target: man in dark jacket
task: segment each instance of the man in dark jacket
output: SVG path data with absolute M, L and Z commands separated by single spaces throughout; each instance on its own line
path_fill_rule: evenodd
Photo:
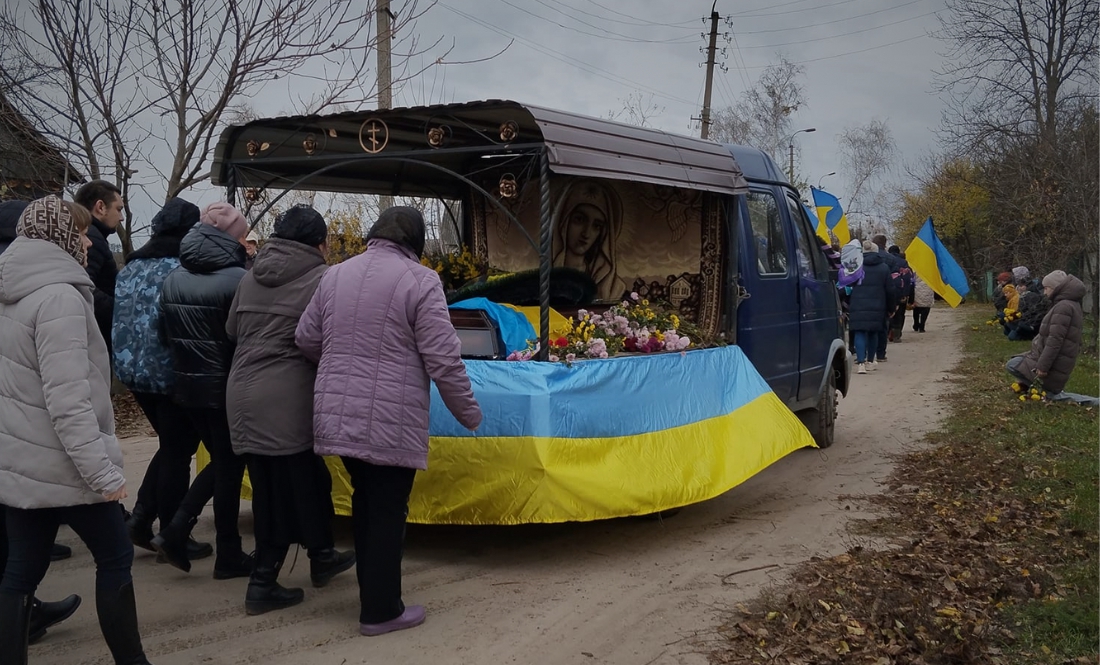
M 92 180 L 79 188 L 73 199 L 92 213 L 92 224 L 86 233 L 92 244 L 87 253 L 87 264 L 86 269 L 94 284 L 94 311 L 96 320 L 110 353 L 112 342 L 111 330 L 113 321 L 114 296 L 118 267 L 108 241 L 123 219 L 123 201 L 120 188 L 104 180 Z
M 868 369 L 877 369 L 874 355 L 879 336 L 885 336 L 886 330 L 887 312 L 892 311 L 896 304 L 896 296 L 890 270 L 882 256 L 871 243 L 866 243 L 863 264 L 864 278 L 852 286 L 849 305 L 849 328 L 854 333 L 858 374 L 865 374 Z
M 1024 385 L 1029 386 L 1038 379 L 1047 393 L 1047 399 L 1057 400 L 1067 383 L 1080 350 L 1083 331 L 1083 318 L 1082 301 L 1087 291 L 1083 281 L 1058 269 L 1046 276 L 1042 282 L 1045 294 L 1053 304 L 1043 320 L 1028 352 L 1011 358 L 1005 368 Z
M 302 589 L 286 589 L 278 584 L 278 573 L 292 543 L 300 543 L 308 549 L 313 586 L 322 587 L 337 574 L 355 565 L 355 552 L 336 552 L 331 522 L 334 513 L 331 495 L 331 477 L 323 460 L 313 452 L 313 396 L 317 367 L 295 345 L 295 330 L 325 271 L 324 247 L 328 228 L 321 214 L 309 206 L 294 206 L 277 218 L 271 238 L 257 253 L 252 271 L 241 280 L 227 323 L 227 331 L 237 344 L 228 386 L 227 403 L 234 452 L 246 458 L 251 482 L 256 544 L 256 566 L 249 583 L 245 601 L 246 613 L 255 615 L 292 606 L 304 600 Z
M 243 553 L 238 525 L 240 491 L 245 465 L 244 460 L 233 453 L 226 411 L 226 388 L 235 346 L 226 333 L 226 323 L 238 284 L 244 275 L 245 251 L 241 241 L 247 232 L 247 223 L 241 213 L 227 203 L 214 203 L 202 211 L 200 222 L 187 233 L 180 245 L 180 265 L 164 281 L 160 299 L 165 335 L 171 355 L 173 368 L 172 393 L 175 403 L 184 409 L 208 450 L 214 471 L 213 494 L 216 540 L 215 579 L 226 579 L 250 576 L 253 558 Z M 186 544 L 191 530 L 207 499 L 209 489 L 195 482 L 168 526 L 150 542 L 171 564 L 185 571 L 191 570 Z

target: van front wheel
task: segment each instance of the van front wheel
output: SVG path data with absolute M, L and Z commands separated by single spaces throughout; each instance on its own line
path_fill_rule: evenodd
M 834 443 L 837 408 L 837 398 L 836 377 L 835 370 L 829 367 L 825 386 L 820 397 L 817 407 L 804 413 L 802 419 L 812 435 L 818 447 L 822 449 L 828 448 Z

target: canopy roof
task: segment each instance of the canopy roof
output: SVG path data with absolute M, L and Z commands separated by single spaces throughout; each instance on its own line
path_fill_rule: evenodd
M 547 148 L 551 173 L 613 179 L 732 194 L 748 191 L 742 172 L 728 148 L 715 142 L 503 100 L 478 102 L 265 119 L 226 128 L 216 147 L 211 174 L 214 185 L 461 198 L 467 186 L 447 171 L 469 176 L 481 171 L 513 165 L 517 173 Z

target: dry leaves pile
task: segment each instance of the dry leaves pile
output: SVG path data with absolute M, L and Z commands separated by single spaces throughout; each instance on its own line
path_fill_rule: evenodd
M 1043 473 L 1040 469 L 1020 468 L 1020 461 L 991 446 L 979 443 L 972 446 L 947 445 L 907 456 L 898 465 L 890 493 L 871 498 L 888 516 L 862 525 L 863 532 L 890 540 L 893 549 L 855 548 L 838 557 L 810 560 L 793 576 L 791 585 L 744 608 L 720 630 L 728 642 L 711 654 L 711 662 L 796 665 L 813 663 L 922 664 L 993 664 L 1005 662 L 998 645 L 1013 643 L 1012 627 L 1003 624 L 999 609 L 1029 599 L 1058 600 L 1061 589 L 1048 570 L 1057 563 L 1094 557 L 1098 544 L 1094 536 L 1062 527 L 1061 515 L 1070 506 L 1050 498 L 1048 491 L 1022 500 L 1011 490 L 1021 477 Z M 1096 663 L 1095 657 L 1071 662 Z

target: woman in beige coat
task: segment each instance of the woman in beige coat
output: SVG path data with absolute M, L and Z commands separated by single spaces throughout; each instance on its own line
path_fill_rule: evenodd
M 117 665 L 148 665 L 140 640 L 131 573 L 133 551 L 117 501 L 126 497 L 121 452 L 116 438 L 110 396 L 110 365 L 106 346 L 93 315 L 93 284 L 83 267 L 89 242 L 86 233 L 91 220 L 88 210 L 51 196 L 33 202 L 20 217 L 16 239 L 0 259 L 0 406 L 0 504 L 6 506 L 9 554 L 0 589 L 0 663 L 25 664 L 33 596 L 49 565 L 49 554 L 60 524 L 68 524 L 90 549 L 96 562 L 96 606 L 103 635 Z

